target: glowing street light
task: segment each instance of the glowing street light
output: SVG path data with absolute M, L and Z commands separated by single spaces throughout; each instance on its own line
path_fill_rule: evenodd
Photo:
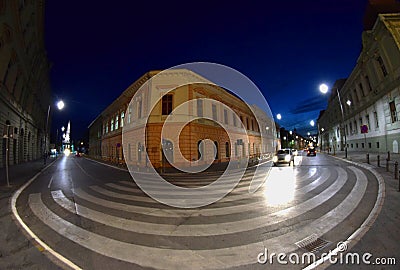
M 281 120 L 282 117 L 281 114 L 277 114 L 276 116 L 278 120 Z
M 343 107 L 340 95 L 339 89 L 336 87 L 335 86 L 336 90 L 338 99 L 340 107 L 342 119 L 342 121 L 340 129 L 342 134 L 344 135 L 344 142 L 345 158 L 347 158 L 347 143 L 346 132 L 344 132 L 342 133 L 343 128 L 344 130 L 344 114 Z M 326 94 L 328 91 L 328 86 L 324 83 L 319 86 L 319 89 L 321 93 Z M 346 103 L 350 106 L 351 102 L 349 99 Z M 350 101 L 350 105 L 349 103 Z
M 310 123 L 310 125 L 314 127 L 315 123 L 314 120 L 311 120 Z
M 327 93 L 329 88 L 328 87 L 327 85 L 323 83 L 323 85 L 322 83 L 319 87 L 320 92 L 324 94 L 326 94 Z
M 346 103 L 348 106 L 351 106 L 351 101 L 349 100 L 347 100 Z
M 58 109 L 61 110 L 63 109 L 65 105 L 63 101 L 61 100 L 56 103 Z
M 48 129 L 49 115 L 50 117 L 51 104 L 49 104 L 48 107 L 46 123 L 45 130 L 44 139 L 43 152 L 44 164 L 46 164 L 47 156 L 47 143 Z M 62 110 L 63 109 L 65 105 L 63 101 L 61 100 L 59 100 L 56 104 L 56 106 L 58 110 Z

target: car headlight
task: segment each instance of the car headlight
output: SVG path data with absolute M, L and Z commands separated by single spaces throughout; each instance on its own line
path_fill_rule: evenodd
M 291 156 L 290 155 L 286 155 L 285 157 L 285 161 L 288 162 L 291 160 Z
M 278 160 L 278 157 L 277 156 L 273 156 L 273 157 L 272 161 L 275 162 L 279 161 Z

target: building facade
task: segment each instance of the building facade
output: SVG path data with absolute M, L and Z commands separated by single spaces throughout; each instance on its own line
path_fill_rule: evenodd
M 239 98 L 218 86 L 214 85 L 194 72 L 182 68 L 182 70 L 152 71 L 145 74 L 123 92 L 121 96 L 102 112 L 89 126 L 89 151 L 91 156 L 118 163 L 123 163 L 140 168 L 151 166 L 157 169 L 170 167 L 170 162 L 184 166 L 200 166 L 211 163 L 222 163 L 233 159 L 238 160 L 245 158 L 255 159 L 275 150 L 276 146 L 276 132 L 274 122 L 264 111 L 255 106 L 249 106 Z M 213 143 L 213 151 L 201 149 L 210 149 L 206 143 Z M 199 83 L 186 83 L 193 80 Z M 170 128 L 165 130 L 166 122 Z M 179 129 L 179 136 L 174 134 Z M 151 83 L 145 83 L 151 78 Z
M 2 133 L 1 147 L 2 151 L 0 158 L 0 167 L 4 167 L 7 156 L 10 165 L 40 158 L 44 150 L 44 140 L 47 115 L 51 94 L 49 79 L 49 63 L 47 59 L 44 43 L 44 1 L 4 0 L 0 2 L 0 129 Z
M 400 133 L 400 27 L 400 13 L 392 13 L 388 14 L 379 14 L 372 29 L 364 31 L 362 35 L 362 50 L 357 60 L 356 65 L 347 79 L 338 80 L 331 90 L 331 95 L 326 110 L 320 114 L 318 121 L 320 135 L 319 143 L 323 150 L 343 150 L 346 145 L 349 151 L 366 151 L 399 153 Z M 343 108 L 343 120 L 338 97 L 338 90 Z

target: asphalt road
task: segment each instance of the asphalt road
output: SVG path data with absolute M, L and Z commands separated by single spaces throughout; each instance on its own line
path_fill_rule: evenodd
M 286 256 L 287 265 L 280 264 L 275 256 L 265 264 L 258 263 L 258 259 L 265 259 L 259 254 L 267 250 L 269 256 L 274 253 L 296 254 L 300 257 L 305 251 L 307 241 L 317 247 L 322 245 L 315 254 L 319 255 L 336 247 L 337 243 L 346 239 L 363 223 L 372 209 L 376 200 L 378 187 L 375 177 L 367 170 L 318 153 L 316 157 L 299 156 L 297 166 L 292 167 L 286 166 L 272 167 L 261 188 L 252 194 L 248 192 L 252 177 L 252 170 L 248 171 L 230 194 L 217 202 L 210 205 L 194 209 L 179 209 L 162 204 L 146 195 L 136 185 L 128 172 L 107 166 L 85 158 L 65 157 L 59 159 L 28 186 L 20 195 L 16 203 L 18 214 L 34 234 L 49 247 L 54 254 L 71 265 L 85 269 L 233 269 L 301 269 L 305 264 L 292 264 Z M 168 177 L 169 181 L 183 187 L 200 187 L 218 176 L 209 173 L 205 175 L 172 175 Z M 163 192 L 163 187 L 152 183 L 149 188 L 159 192 L 160 196 L 172 196 Z M 215 196 L 224 190 L 225 186 L 223 182 L 215 189 Z

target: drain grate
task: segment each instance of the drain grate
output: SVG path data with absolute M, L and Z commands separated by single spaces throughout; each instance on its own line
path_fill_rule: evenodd
M 312 234 L 304 239 L 295 243 L 298 247 L 307 251 L 307 252 L 311 252 L 313 253 L 318 252 L 330 244 L 331 244 L 331 242 L 320 238 L 315 234 Z

